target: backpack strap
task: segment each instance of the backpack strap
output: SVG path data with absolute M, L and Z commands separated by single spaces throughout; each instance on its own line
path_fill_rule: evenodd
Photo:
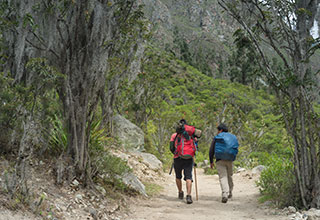
M 176 135 L 173 141 L 175 149 L 174 155 L 175 154 L 177 153 L 177 144 L 178 146 L 181 140 L 181 137 L 178 137 L 179 135 L 182 136 L 180 134 L 176 133 Z M 178 142 L 176 145 L 176 143 L 177 138 L 178 138 Z

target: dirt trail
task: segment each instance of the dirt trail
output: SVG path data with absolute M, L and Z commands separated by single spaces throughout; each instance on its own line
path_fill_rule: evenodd
M 159 196 L 151 199 L 140 200 L 138 201 L 130 207 L 131 212 L 126 219 L 133 220 L 151 219 L 156 220 L 172 219 L 179 220 L 195 220 L 249 220 L 255 219 L 258 220 L 287 220 L 288 216 L 277 214 L 277 210 L 271 210 L 258 203 L 259 192 L 257 187 L 255 185 L 255 181 L 258 177 L 245 172 L 234 174 L 234 185 L 233 198 L 229 200 L 226 204 L 221 203 L 221 192 L 217 174 L 213 176 L 204 175 L 203 170 L 198 168 L 197 172 L 199 199 L 197 202 L 196 200 L 194 183 L 192 190 L 193 204 L 189 205 L 186 204 L 185 200 L 182 201 L 177 198 L 177 192 L 174 175 L 165 174 L 165 182 L 162 184 L 164 189 Z M 185 190 L 185 183 L 183 183 L 184 192 Z

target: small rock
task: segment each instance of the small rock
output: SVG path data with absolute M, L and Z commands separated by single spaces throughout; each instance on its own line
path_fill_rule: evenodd
M 89 212 L 90 214 L 93 219 L 97 219 L 97 211 L 95 209 L 91 208 L 90 207 Z
M 289 218 L 290 220 L 294 220 L 296 216 L 296 214 L 292 214 L 288 216 L 290 217 Z
M 98 191 L 104 195 L 106 195 L 106 191 L 103 187 L 99 186 L 96 187 Z
M 237 173 L 246 171 L 246 169 L 244 168 L 238 168 L 236 172 L 237 172 Z
M 262 204 L 265 206 L 271 206 L 272 204 L 272 202 L 271 201 L 267 201 Z
M 83 198 L 81 194 L 77 194 L 75 197 L 75 202 L 79 204 L 82 203 L 83 203 L 83 199 L 82 201 Z
M 252 173 L 254 174 L 258 174 L 261 173 L 265 168 L 266 170 L 266 167 L 262 165 L 258 165 L 258 166 L 252 169 Z
M 72 183 L 74 186 L 78 186 L 80 184 L 75 178 L 75 181 L 74 179 Z
M 289 206 L 288 209 L 289 213 L 296 213 L 296 211 L 297 211 L 295 207 L 291 206 Z
M 83 198 L 81 194 L 77 194 L 75 197 L 80 200 L 84 199 Z
M 55 204 L 55 206 L 58 212 L 61 212 L 62 211 L 59 205 L 57 204 Z
M 209 161 L 208 160 L 204 160 L 201 166 L 204 167 L 210 166 L 209 165 Z
M 303 215 L 301 213 L 297 212 L 292 216 L 294 217 L 290 219 L 294 220 L 304 220 Z

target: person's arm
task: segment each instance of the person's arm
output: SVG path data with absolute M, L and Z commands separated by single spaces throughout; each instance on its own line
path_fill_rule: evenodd
M 173 145 L 175 145 L 174 142 L 175 141 L 170 141 L 170 150 L 174 155 L 175 151 L 175 146 Z
M 175 133 L 171 136 L 170 143 L 170 151 L 174 154 L 176 149 L 175 148 L 175 144 L 177 133 Z
M 215 139 L 213 139 L 213 140 L 210 147 L 209 154 L 210 163 L 210 167 L 213 168 L 214 164 L 214 160 L 212 159 L 214 159 L 215 145 Z

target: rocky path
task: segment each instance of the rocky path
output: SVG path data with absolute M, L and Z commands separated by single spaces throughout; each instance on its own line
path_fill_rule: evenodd
M 234 185 L 233 198 L 225 204 L 221 203 L 220 191 L 220 187 L 217 175 L 212 176 L 204 175 L 203 170 L 201 169 L 197 169 L 199 199 L 197 202 L 196 200 L 194 184 L 192 190 L 193 204 L 189 205 L 184 201 L 177 199 L 177 193 L 174 175 L 165 174 L 165 182 L 160 184 L 163 185 L 164 189 L 159 196 L 151 199 L 139 200 L 134 204 L 131 205 L 129 216 L 125 219 L 134 220 L 150 219 L 157 220 L 163 220 L 167 219 L 184 220 L 208 220 L 250 220 L 254 219 L 259 220 L 287 220 L 288 216 L 278 214 L 278 211 L 270 209 L 258 203 L 259 192 L 257 187 L 255 186 L 255 182 L 259 177 L 246 172 L 234 174 Z M 185 184 L 183 186 L 185 189 Z

